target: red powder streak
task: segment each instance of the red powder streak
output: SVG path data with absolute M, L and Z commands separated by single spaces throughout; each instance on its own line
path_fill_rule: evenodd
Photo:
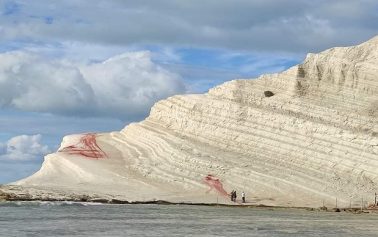
M 65 147 L 58 151 L 59 152 L 65 152 L 72 155 L 81 155 L 85 157 L 98 159 L 99 158 L 107 158 L 107 156 L 105 152 L 99 147 L 96 141 L 96 134 L 94 133 L 88 133 L 81 137 L 80 140 L 77 144 Z
M 204 178 L 204 182 L 211 188 L 207 192 L 211 191 L 213 188 L 218 192 L 223 195 L 225 196 L 229 196 L 229 194 L 224 190 L 223 185 L 218 178 L 214 177 L 213 175 L 209 174 Z

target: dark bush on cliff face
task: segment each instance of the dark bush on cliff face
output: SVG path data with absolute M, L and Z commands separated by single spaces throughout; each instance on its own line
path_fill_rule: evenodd
M 265 98 L 266 97 L 270 97 L 274 95 L 275 94 L 271 91 L 264 91 Z

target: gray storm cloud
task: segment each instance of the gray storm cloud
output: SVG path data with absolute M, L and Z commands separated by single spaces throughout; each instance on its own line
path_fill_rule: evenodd
M 194 0 L 190 1 L 173 0 L 151 1 L 106 1 L 102 0 L 86 1 L 71 0 L 56 2 L 49 2 L 41 0 L 32 1 L 16 1 L 14 7 L 7 10 L 0 19 L 2 40 L 29 39 L 40 40 L 75 41 L 104 44 L 122 45 L 145 44 L 156 44 L 186 46 L 224 48 L 242 50 L 253 50 L 303 52 L 316 51 L 333 46 L 354 44 L 372 37 L 377 34 L 378 28 L 377 2 L 372 0 L 299 1 L 287 0 L 278 1 L 268 0 L 259 0 L 249 1 L 245 0 L 205 1 Z

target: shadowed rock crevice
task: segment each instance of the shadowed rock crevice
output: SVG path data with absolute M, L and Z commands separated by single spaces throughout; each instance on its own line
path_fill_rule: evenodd
M 264 91 L 265 98 L 266 97 L 270 97 L 274 96 L 274 93 L 271 91 Z

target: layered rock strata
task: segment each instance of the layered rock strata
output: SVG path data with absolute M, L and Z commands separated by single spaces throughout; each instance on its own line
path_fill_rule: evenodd
M 207 94 L 179 95 L 160 101 L 154 105 L 148 118 L 141 122 L 130 124 L 121 131 L 102 134 L 84 134 L 65 137 L 58 152 L 47 156 L 40 171 L 30 177 L 15 183 L 27 190 L 35 189 L 29 194 L 44 193 L 48 190 L 70 193 L 92 193 L 101 197 L 116 198 L 127 200 L 147 201 L 156 199 L 177 202 L 212 202 L 229 203 L 227 194 L 232 190 L 245 191 L 248 203 L 257 204 L 291 206 L 308 206 L 333 205 L 337 197 L 339 205 L 349 205 L 355 200 L 372 198 L 378 187 L 378 36 L 366 42 L 358 46 L 333 48 L 317 54 L 308 54 L 304 62 L 281 73 L 265 75 L 255 79 L 229 81 L 212 89 Z

